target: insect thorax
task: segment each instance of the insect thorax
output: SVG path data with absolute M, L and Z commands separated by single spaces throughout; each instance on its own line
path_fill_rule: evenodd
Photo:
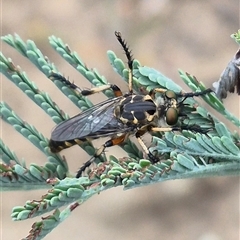
M 131 96 L 124 97 L 121 101 L 119 105 L 115 107 L 114 113 L 115 117 L 125 124 L 130 125 L 136 125 L 140 126 L 148 124 L 154 121 L 157 117 L 157 107 L 155 103 L 152 98 L 148 95 L 129 95 Z

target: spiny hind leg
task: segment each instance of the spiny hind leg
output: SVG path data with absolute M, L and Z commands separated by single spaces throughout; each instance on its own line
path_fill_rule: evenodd
M 85 96 L 91 95 L 97 93 L 110 89 L 112 89 L 115 96 L 116 97 L 121 96 L 123 95 L 120 89 L 117 85 L 111 84 L 104 85 L 97 87 L 92 88 L 87 90 L 81 90 L 77 85 L 70 81 L 60 74 L 53 72 L 52 72 L 49 77 L 52 80 L 58 80 L 62 82 L 67 86 L 72 89 L 78 94 Z

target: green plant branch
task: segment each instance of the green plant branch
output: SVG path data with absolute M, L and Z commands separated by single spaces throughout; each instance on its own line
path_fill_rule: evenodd
M 12 216 L 13 220 L 23 220 L 41 215 L 54 209 L 53 213 L 46 217 L 41 221 L 35 223 L 30 231 L 30 234 L 24 239 L 41 239 L 43 238 L 63 221 L 72 214 L 70 213 L 81 205 L 91 197 L 110 188 L 119 186 L 122 181 L 125 190 L 137 187 L 146 186 L 146 182 L 148 184 L 157 183 L 153 178 L 158 178 L 160 182 L 173 179 L 182 179 L 192 177 L 196 177 L 196 171 L 190 173 L 184 174 L 184 168 L 186 169 L 186 165 L 192 170 L 192 163 L 187 161 L 189 159 L 182 159 L 184 163 L 185 167 L 183 168 L 179 166 L 173 171 L 179 171 L 179 175 L 177 174 L 173 177 L 164 176 L 160 179 L 156 170 L 159 170 L 158 166 L 151 166 L 148 170 L 148 175 L 143 173 L 139 170 L 128 173 L 124 172 L 125 168 L 121 165 L 117 165 L 111 169 L 110 175 L 102 179 L 101 183 L 98 184 L 94 183 L 90 183 L 88 179 L 84 178 L 77 179 L 69 178 L 59 181 L 52 180 L 48 183 L 56 185 L 45 195 L 41 197 L 43 198 L 38 201 L 28 201 L 24 207 L 16 207 L 13 209 Z M 239 175 L 240 166 L 239 163 L 231 164 L 223 163 L 217 166 L 211 165 L 210 167 L 206 172 L 206 166 L 198 167 L 197 177 L 216 176 L 233 175 Z M 137 169 L 144 169 L 146 166 L 146 159 L 138 164 L 131 162 L 130 166 L 139 168 Z M 57 207 L 68 205 L 66 208 L 61 211 Z M 153 179 L 152 183 L 149 179 Z
M 37 88 L 36 84 L 29 80 L 26 74 L 22 72 L 20 68 L 14 65 L 11 59 L 7 59 L 1 52 L 0 57 L 0 71 L 10 80 L 26 94 L 32 100 L 46 112 L 52 118 L 54 122 L 59 123 L 65 119 L 69 118 L 51 99 L 47 93 L 41 91 Z M 6 36 L 1 39 L 17 50 L 24 56 L 34 63 L 45 75 L 49 77 L 51 72 L 57 70 L 53 63 L 50 63 L 47 59 L 36 46 L 34 42 L 29 39 L 26 44 L 23 41 L 18 35 L 15 35 L 15 39 L 11 34 Z M 85 110 L 91 107 L 92 103 L 86 98 L 77 94 L 71 90 L 59 81 L 53 81 L 60 90 L 74 102 L 77 106 L 81 106 L 80 109 Z M 90 142 L 86 142 L 81 145 L 81 147 L 90 154 L 94 154 L 95 150 Z M 105 158 L 99 157 L 103 162 L 104 159 Z
M 76 52 L 71 50 L 67 43 L 65 45 L 61 39 L 54 36 L 50 36 L 52 37 L 49 37 L 49 42 L 54 49 L 72 66 L 77 70 L 88 80 L 94 85 L 96 86 L 100 86 L 108 84 L 108 83 L 105 77 L 100 75 L 97 71 L 96 69 L 89 69 L 80 58 Z M 103 91 L 107 97 L 112 97 L 114 96 L 112 91 L 110 90 Z
M 2 73 L 10 80 L 20 89 L 33 101 L 40 107 L 50 116 L 51 116 L 56 123 L 58 123 L 68 118 L 68 115 L 64 114 L 62 110 L 60 110 L 58 106 L 54 103 L 48 94 L 39 90 L 35 83 L 31 81 L 28 77 L 26 73 L 22 72 L 20 68 L 15 66 L 11 59 L 7 59 L 1 52 L 0 54 L 0 68 Z
M 95 175 L 95 180 L 90 181 L 85 176 L 78 179 L 72 178 L 66 178 L 60 181 L 52 179 L 48 183 L 55 186 L 45 195 L 43 195 L 41 200 L 37 201 L 27 201 L 24 207 L 15 207 L 13 210 L 12 216 L 14 220 L 22 220 L 35 217 L 49 212 L 60 207 L 77 202 L 81 204 L 94 195 L 113 187 L 122 186 L 126 190 L 172 179 L 181 179 L 193 177 L 222 176 L 239 174 L 240 167 L 239 163 L 230 164 L 230 163 L 211 164 L 210 171 L 206 171 L 209 166 L 205 164 L 200 165 L 184 154 L 177 154 L 164 163 L 160 162 L 152 166 L 148 160 L 141 160 L 140 162 L 130 159 L 124 159 L 117 162 L 113 157 L 109 162 L 100 163 L 98 167 L 90 172 Z M 96 173 L 96 169 L 101 169 L 107 170 L 108 174 L 104 174 L 100 171 Z M 101 180 L 96 178 L 101 177 Z
M 238 127 L 240 127 L 240 120 L 226 109 L 222 102 L 218 99 L 216 95 L 212 93 L 202 97 L 210 106 L 219 112 L 227 119 L 232 122 L 232 123 Z M 196 78 L 193 76 L 180 70 L 179 71 L 180 75 L 183 81 L 194 91 L 195 91 L 198 89 L 202 90 L 206 89 L 202 82 L 198 82 Z
M 46 155 L 52 157 L 52 159 L 55 159 L 56 164 L 60 165 L 64 165 L 62 166 L 67 169 L 66 162 L 65 164 L 61 156 L 60 155 L 54 154 L 49 151 L 48 146 L 48 139 L 43 136 L 34 126 L 29 124 L 21 119 L 6 103 L 2 102 L 0 102 L 0 110 L 2 119 L 6 122 L 13 126 L 17 132 L 18 131 L 21 134 L 27 139 L 35 146 Z
M 0 146 L 1 158 L 6 164 L 10 165 L 11 161 L 15 161 L 14 162 L 19 164 L 23 166 L 25 166 L 25 162 L 24 161 L 20 161 L 19 159 L 14 152 L 9 149 L 7 145 L 6 146 L 2 140 L 1 138 L 0 140 Z
M 230 36 L 235 40 L 236 44 L 237 42 L 240 46 L 240 30 L 239 28 L 238 32 L 235 33 Z

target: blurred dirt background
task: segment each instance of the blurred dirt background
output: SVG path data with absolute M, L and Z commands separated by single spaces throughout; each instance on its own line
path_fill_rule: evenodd
M 115 30 L 121 31 L 137 59 L 144 65 L 155 68 L 187 89 L 179 78 L 177 70 L 179 68 L 193 74 L 209 88 L 218 79 L 221 73 L 237 50 L 238 46 L 229 36 L 239 30 L 239 0 L 226 1 L 222 0 L 187 0 L 177 1 L 169 0 L 95 1 L 91 0 L 53 1 L 10 1 L 2 0 L 2 13 L 1 35 L 18 33 L 24 40 L 32 39 L 46 56 L 55 63 L 59 70 L 80 86 L 88 88 L 92 86 L 51 48 L 48 42 L 48 36 L 54 35 L 60 38 L 79 54 L 83 61 L 90 67 L 94 67 L 111 82 L 117 83 L 126 91 L 127 87 L 113 70 L 106 57 L 106 51 L 111 49 L 124 59 L 126 59 L 114 35 Z M 166 182 L 124 192 L 120 187 L 95 196 L 73 212 L 71 216 L 44 239 L 83 239 L 90 240 L 97 239 L 114 240 L 127 239 L 132 240 L 139 239 L 154 240 L 158 239 L 199 240 L 239 240 L 239 177 L 221 177 L 215 178 Z M 36 218 L 21 222 L 12 222 L 10 215 L 14 206 L 24 205 L 27 200 L 39 199 L 46 191 L 7 192 L 1 193 L 1 239 L 8 240 L 20 239 L 28 235 L 31 225 L 41 218 Z M 35 126 L 40 132 L 49 137 L 54 124 L 45 113 L 33 103 L 7 79 L 1 75 L 1 98 L 9 104 L 22 118 Z M 6 44 L 1 42 L 1 51 L 23 69 L 41 90 L 47 91 L 63 110 L 72 115 L 78 113 L 78 109 L 40 72 L 27 60 Z M 43 165 L 46 157 L 36 149 L 9 125 L 1 123 L 1 137 L 8 146 L 13 149 L 19 157 L 24 157 L 27 163 L 36 162 Z M 62 153 L 69 159 L 75 159 L 68 162 L 73 173 L 90 157 L 76 146 Z M 239 96 L 231 95 L 224 103 L 230 111 L 239 117 Z M 109 154 L 125 156 L 118 147 L 107 150 Z M 106 99 L 101 93 L 90 98 L 95 103 Z M 230 123 L 225 121 L 229 128 L 234 129 Z

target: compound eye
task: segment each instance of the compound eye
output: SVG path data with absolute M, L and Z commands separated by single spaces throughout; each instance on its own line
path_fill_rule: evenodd
M 177 96 L 175 92 L 170 90 L 169 90 L 165 92 L 165 96 L 169 99 L 177 99 Z
M 166 113 L 166 120 L 167 124 L 171 126 L 171 125 L 175 125 L 177 123 L 178 119 L 178 112 L 176 108 L 169 108 Z

